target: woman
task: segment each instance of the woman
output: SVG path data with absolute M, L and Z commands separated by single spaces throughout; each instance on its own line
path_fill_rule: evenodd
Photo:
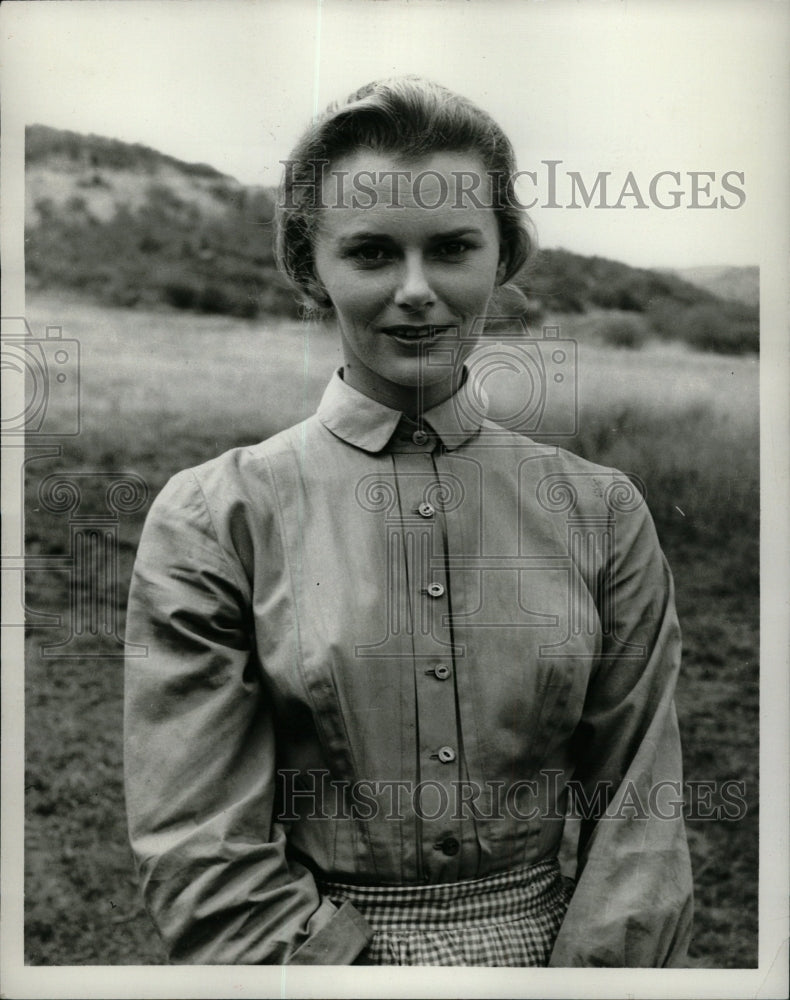
M 426 81 L 408 78 L 368 85 L 313 124 L 287 163 L 280 208 L 278 254 L 284 271 L 309 304 L 335 316 L 345 356 L 314 417 L 254 447 L 241 448 L 173 477 L 152 506 L 141 541 L 129 600 L 128 639 L 148 646 L 148 658 L 130 659 L 127 672 L 126 771 L 130 834 L 147 903 L 175 962 L 234 963 L 661 966 L 682 962 L 690 926 L 690 869 L 678 797 L 681 768 L 673 695 L 680 648 L 670 577 L 645 506 L 626 477 L 505 429 L 485 417 L 485 400 L 463 364 L 477 343 L 493 295 L 525 262 L 531 243 L 512 187 L 516 167 L 511 145 L 489 116 L 464 99 Z M 575 885 L 561 875 L 557 858 L 569 805 L 582 817 Z

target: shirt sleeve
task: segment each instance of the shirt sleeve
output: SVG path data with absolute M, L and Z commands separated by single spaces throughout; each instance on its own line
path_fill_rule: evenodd
M 659 967 L 684 965 L 692 921 L 692 877 L 682 810 L 682 760 L 673 694 L 680 663 L 680 632 L 674 605 L 673 582 L 644 502 L 637 509 L 616 517 L 613 556 L 601 574 L 598 601 L 603 627 L 602 653 L 590 682 L 575 745 L 577 814 L 581 815 L 576 887 L 549 961 L 551 966 Z
M 274 820 L 275 752 L 271 715 L 253 649 L 249 584 L 237 559 L 220 545 L 194 472 L 174 476 L 152 506 L 140 542 L 130 590 L 126 641 L 148 648 L 144 656 L 127 655 L 125 683 L 125 778 L 129 833 L 146 905 L 175 963 L 215 963 L 344 964 L 352 962 L 373 935 L 368 923 L 349 903 L 337 907 L 319 894 L 311 872 L 285 857 L 286 829 Z

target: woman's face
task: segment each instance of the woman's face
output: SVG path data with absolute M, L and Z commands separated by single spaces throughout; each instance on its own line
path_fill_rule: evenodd
M 349 384 L 385 404 L 412 414 L 437 404 L 451 395 L 460 381 L 463 362 L 474 347 L 474 321 L 484 316 L 501 268 L 499 228 L 490 203 L 489 182 L 483 166 L 472 153 L 439 153 L 417 161 L 394 161 L 392 156 L 366 152 L 354 154 L 334 164 L 325 188 L 314 253 L 317 276 L 333 304 L 340 328 L 345 363 L 344 376 Z M 482 178 L 475 190 L 470 177 Z M 392 171 L 402 172 L 396 181 Z

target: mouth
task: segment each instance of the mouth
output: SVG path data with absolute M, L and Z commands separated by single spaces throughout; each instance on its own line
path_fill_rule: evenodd
M 410 343 L 417 343 L 431 339 L 451 328 L 447 326 L 425 325 L 416 326 L 406 325 L 389 326 L 381 329 L 383 333 L 401 342 Z

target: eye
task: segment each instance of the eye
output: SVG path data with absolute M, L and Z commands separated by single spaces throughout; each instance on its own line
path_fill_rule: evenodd
M 380 245 L 372 244 L 364 244 L 359 246 L 351 248 L 348 252 L 348 256 L 357 263 L 363 266 L 371 266 L 385 263 L 392 258 L 392 251 L 388 248 Z
M 447 259 L 457 259 L 463 257 L 471 248 L 470 244 L 466 241 L 453 239 L 447 241 L 437 246 L 437 256 Z

